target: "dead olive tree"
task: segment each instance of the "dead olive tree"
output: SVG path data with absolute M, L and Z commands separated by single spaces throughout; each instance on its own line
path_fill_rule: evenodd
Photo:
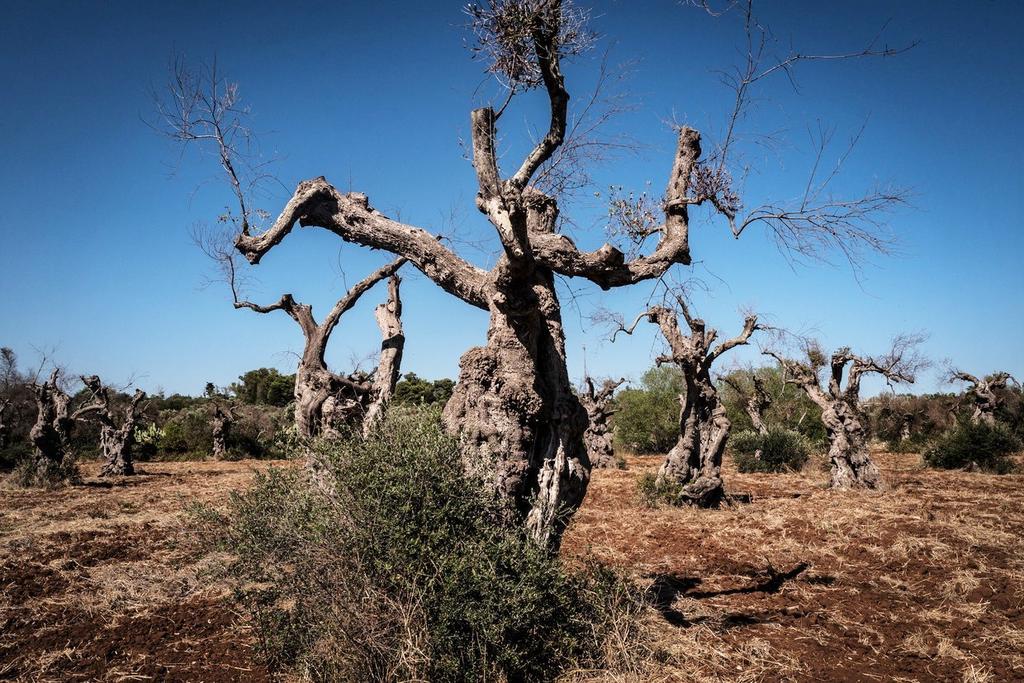
M 223 460 L 227 455 L 228 448 L 227 444 L 235 417 L 233 409 L 230 405 L 223 408 L 218 401 L 214 406 L 214 411 L 210 420 L 210 424 L 212 435 L 212 454 L 215 460 Z
M 124 410 L 124 416 L 118 421 L 111 400 L 109 389 L 103 384 L 98 376 L 81 377 L 86 389 L 91 393 L 90 401 L 75 412 L 77 416 L 97 421 L 100 426 L 100 444 L 104 462 L 99 476 L 126 476 L 135 474 L 132 450 L 135 442 L 135 430 L 142 408 L 140 404 L 146 397 L 146 393 L 137 388 Z
M 998 392 L 1007 389 L 1008 383 L 1013 380 L 1012 376 L 1005 372 L 999 372 L 980 378 L 963 371 L 954 369 L 949 372 L 948 381 L 952 382 L 957 381 L 969 384 L 964 396 L 971 398 L 974 407 L 971 417 L 973 423 L 995 426 L 995 413 L 1000 404 L 1000 397 Z
M 755 432 L 762 436 L 767 435 L 769 430 L 765 418 L 765 413 L 771 405 L 773 399 L 768 392 L 763 379 L 755 371 L 750 371 L 751 388 L 743 387 L 739 379 L 724 375 L 720 377 L 721 381 L 729 386 L 735 393 L 738 399 L 742 404 Z M 754 460 L 761 460 L 763 453 L 762 448 L 757 448 L 754 453 Z
M 758 329 L 756 315 L 747 315 L 741 334 L 713 345 L 718 336 L 716 329 L 709 329 L 703 320 L 692 316 L 684 299 L 676 296 L 678 311 L 666 306 L 655 306 L 640 314 L 629 327 L 619 326 L 621 331 L 631 334 L 641 320 L 645 319 L 658 326 L 671 352 L 656 358 L 657 364 L 672 363 L 682 371 L 685 383 L 685 394 L 681 397 L 680 430 L 677 442 L 667 456 L 657 475 L 658 485 L 669 484 L 678 488 L 677 502 L 705 507 L 717 506 L 726 495 L 721 473 L 721 464 L 731 423 L 711 375 L 713 363 L 730 349 L 747 344 L 752 334 Z M 679 316 L 686 322 L 690 334 L 684 333 L 679 324 Z
M 70 441 L 76 419 L 80 416 L 80 411 L 71 412 L 71 398 L 62 385 L 60 368 L 54 368 L 46 381 L 40 382 L 37 375 L 31 386 L 37 409 L 37 417 L 28 435 L 35 451 L 26 476 L 29 482 L 44 484 L 75 477 Z
M 11 430 L 8 420 L 8 412 L 11 408 L 13 404 L 13 400 L 3 396 L 0 400 L 0 448 L 5 448 L 8 443 L 9 434 Z
M 835 172 L 822 182 L 812 177 L 800 202 L 792 208 L 767 206 L 740 217 L 742 207 L 730 181 L 725 152 L 732 143 L 739 110 L 729 124 L 729 134 L 709 160 L 702 160 L 701 134 L 689 126 L 680 127 L 663 201 L 654 210 L 665 217 L 628 233 L 637 246 L 627 255 L 611 243 L 586 252 L 559 231 L 559 194 L 566 172 L 586 154 L 567 113 L 570 99 L 562 69 L 563 61 L 587 49 L 593 37 L 586 27 L 586 13 L 561 0 L 496 0 L 467 7 L 476 40 L 474 51 L 508 92 L 501 107 L 484 106 L 470 112 L 470 133 L 477 188 L 476 205 L 493 227 L 502 252 L 490 271 L 464 260 L 427 230 L 392 219 L 373 207 L 364 193 L 340 191 L 323 177 L 302 181 L 275 220 L 263 231 L 254 230 L 232 140 L 248 132 L 238 121 L 237 88 L 224 82 L 216 97 L 193 96 L 192 80 L 178 72 L 176 92 L 186 93 L 161 110 L 178 140 L 215 142 L 240 208 L 235 247 L 252 264 L 257 264 L 297 226 L 325 228 L 347 242 L 403 256 L 443 290 L 490 314 L 486 346 L 470 349 L 461 358 L 458 384 L 443 413 L 445 427 L 460 439 L 464 470 L 480 478 L 502 508 L 507 523 L 524 524 L 533 538 L 553 549 L 586 492 L 591 466 L 583 440 L 588 418 L 569 382 L 560 302 L 555 287 L 555 277 L 583 278 L 605 289 L 659 279 L 674 265 L 691 263 L 688 235 L 691 208 L 703 206 L 726 218 L 736 236 L 755 223 L 768 226 L 780 243 L 808 256 L 822 247 L 837 246 L 849 255 L 859 246 L 881 249 L 886 244 L 877 234 L 874 214 L 901 200 L 901 195 L 887 191 L 848 201 L 828 195 L 827 186 Z M 546 131 L 519 162 L 504 173 L 499 162 L 497 123 L 517 94 L 542 88 L 549 104 Z M 795 62 L 822 56 L 794 55 L 772 68 L 762 64 L 764 49 L 751 55 L 747 63 L 758 70 L 744 79 L 736 108 L 742 109 L 755 83 L 775 72 L 787 72 Z M 213 110 L 214 116 L 195 117 L 195 109 Z M 846 56 L 893 53 L 868 50 Z M 652 237 L 658 240 L 652 250 L 644 247 Z
M 383 417 L 385 409 L 395 394 L 395 388 L 401 376 L 401 365 L 404 349 L 405 337 L 401 319 L 402 305 L 400 294 L 400 279 L 397 274 L 392 274 L 388 281 L 388 299 L 375 308 L 375 317 L 382 336 L 381 348 L 378 359 L 378 365 L 375 371 L 369 397 L 369 404 L 363 419 L 363 436 L 368 436 L 374 427 Z
M 764 380 L 752 370 L 749 374 L 751 381 L 751 387 L 747 388 L 736 378 L 726 375 L 721 376 L 721 381 L 728 385 L 736 394 L 737 398 L 742 402 L 745 411 L 751 421 L 754 431 L 761 435 L 768 434 L 768 428 L 764 415 L 772 403 L 772 397 L 768 392 Z
M 299 325 L 304 337 L 304 347 L 297 367 L 295 385 L 295 423 L 301 436 L 309 438 L 332 433 L 341 425 L 356 423 L 372 410 L 375 420 L 381 409 L 372 407 L 389 399 L 398 380 L 404 338 L 401 328 L 400 314 L 399 281 L 395 274 L 405 261 L 400 258 L 379 269 L 357 284 L 338 300 L 321 322 L 316 322 L 310 305 L 296 302 L 291 294 L 284 294 L 277 303 L 266 306 L 235 298 L 235 308 L 246 308 L 259 313 L 283 311 Z M 343 314 L 352 308 L 362 296 L 378 282 L 391 276 L 388 302 L 378 307 L 376 314 L 384 337 L 379 367 L 372 381 L 357 375 L 343 376 L 329 370 L 325 357 L 328 342 Z
M 613 399 L 615 390 L 625 382 L 624 378 L 618 380 L 606 379 L 598 391 L 588 375 L 584 380 L 585 389 L 580 395 L 580 401 L 587 414 L 588 424 L 583 436 L 584 442 L 592 467 L 601 468 L 614 467 L 616 463 L 610 421 L 615 411 Z
M 366 429 L 380 417 L 382 406 L 392 397 L 399 375 L 404 340 L 400 316 L 399 280 L 395 274 L 406 261 L 401 257 L 382 267 L 357 284 L 342 297 L 318 324 L 309 305 L 297 302 L 290 293 L 283 295 L 276 303 L 264 306 L 244 299 L 241 293 L 244 283 L 230 235 L 199 226 L 193 229 L 193 241 L 216 263 L 221 277 L 230 287 L 235 309 L 246 308 L 258 313 L 285 312 L 299 325 L 304 337 L 304 347 L 298 363 L 295 386 L 295 422 L 300 435 L 309 438 L 332 433 L 342 424 L 353 426 L 367 415 Z M 183 144 L 207 144 L 212 146 L 233 193 L 238 213 L 221 216 L 220 222 L 237 226 L 244 235 L 265 213 L 254 207 L 251 196 L 267 178 L 263 164 L 258 164 L 251 156 L 252 134 L 243 121 L 246 111 L 239 106 L 237 88 L 219 77 L 215 62 L 206 72 L 194 73 L 178 60 L 173 65 L 169 99 L 156 98 L 160 127 L 166 135 Z M 372 381 L 361 373 L 344 376 L 329 371 L 325 359 L 327 344 L 341 318 L 376 282 L 392 277 L 388 302 L 377 308 L 376 315 L 383 337 L 380 365 Z
M 920 335 L 900 335 L 895 338 L 889 351 L 881 357 L 856 356 L 846 347 L 839 349 L 827 360 L 819 345 L 812 341 L 804 343 L 806 360 L 789 359 L 772 350 L 763 352 L 777 359 L 786 374 L 786 382 L 799 386 L 822 411 L 822 419 L 830 442 L 829 455 L 831 464 L 830 487 L 835 488 L 877 488 L 881 483 L 879 470 L 870 458 L 866 433 L 867 419 L 860 407 L 860 390 L 862 377 L 872 373 L 880 375 L 889 383 L 913 383 L 916 373 L 927 364 L 918 354 L 917 348 L 923 339 Z M 820 374 L 827 364 L 829 369 L 827 384 L 822 386 Z

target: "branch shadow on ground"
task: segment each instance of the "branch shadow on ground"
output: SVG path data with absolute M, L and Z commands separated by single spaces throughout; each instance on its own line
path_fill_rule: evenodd
M 646 593 L 646 598 L 653 608 L 659 612 L 666 621 L 675 626 L 683 628 L 699 624 L 710 619 L 706 615 L 691 619 L 672 606 L 679 597 L 698 599 L 705 599 L 728 595 L 761 593 L 772 594 L 779 592 L 786 582 L 794 579 L 811 566 L 805 562 L 801 562 L 788 571 L 780 572 L 770 565 L 763 571 L 752 577 L 758 579 L 755 583 L 742 587 L 712 590 L 694 590 L 703 583 L 699 577 L 682 577 L 665 574 L 655 575 L 654 580 Z M 765 622 L 771 620 L 762 616 L 741 613 L 727 615 L 723 620 L 723 625 L 727 627 L 739 626 Z

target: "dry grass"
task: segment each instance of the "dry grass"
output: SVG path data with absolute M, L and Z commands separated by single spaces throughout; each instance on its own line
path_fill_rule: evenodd
M 725 475 L 729 492 L 750 494 L 752 501 L 713 511 L 643 507 L 635 492 L 635 478 L 660 464 L 660 458 L 630 457 L 626 471 L 597 472 L 586 504 L 573 523 L 564 546 L 568 554 L 614 564 L 648 584 L 662 587 L 656 631 L 663 661 L 646 673 L 650 680 L 680 681 L 873 680 L 929 681 L 940 680 L 987 681 L 1024 680 L 1024 586 L 1024 475 L 999 476 L 923 470 L 916 455 L 875 454 L 888 484 L 882 492 L 835 492 L 825 489 L 825 474 L 816 463 L 797 475 L 738 474 L 727 462 Z
M 916 455 L 876 454 L 889 485 L 884 492 L 833 492 L 824 488 L 825 475 L 816 464 L 798 475 L 739 474 L 727 466 L 726 479 L 730 492 L 751 494 L 752 502 L 710 511 L 643 507 L 636 496 L 636 477 L 659 464 L 659 458 L 629 457 L 629 469 L 596 472 L 586 504 L 573 523 L 563 545 L 569 559 L 590 557 L 621 568 L 646 589 L 652 605 L 646 620 L 648 647 L 627 652 L 612 639 L 602 645 L 620 665 L 612 672 L 575 671 L 564 677 L 565 682 L 730 681 L 1024 681 L 1024 475 L 1001 476 L 921 470 Z M 216 559 L 191 553 L 183 510 L 192 501 L 223 502 L 230 490 L 246 487 L 259 463 L 145 463 L 148 474 L 106 489 L 87 475 L 86 486 L 51 492 L 2 491 L 0 501 L 0 677 L 33 680 L 262 680 L 268 675 L 254 663 L 252 638 L 224 599 L 224 588 L 207 574 Z
M 2 490 L 0 520 L 0 679 L 60 680 L 263 680 L 267 675 L 252 665 L 251 638 L 245 628 L 238 628 L 224 586 L 211 579 L 208 570 L 218 558 L 194 555 L 188 542 L 191 532 L 184 510 L 193 501 L 222 501 L 232 489 L 244 488 L 252 478 L 253 467 L 266 467 L 261 463 L 145 463 L 140 476 L 111 482 L 95 479 L 95 466 L 84 467 L 85 485 L 56 491 Z

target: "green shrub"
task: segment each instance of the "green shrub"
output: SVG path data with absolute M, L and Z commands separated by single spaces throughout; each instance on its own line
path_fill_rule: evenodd
M 945 434 L 931 447 L 924 452 L 923 459 L 927 466 L 943 469 L 955 469 L 968 468 L 976 466 L 984 471 L 1000 474 L 1011 472 L 1015 469 L 1013 461 L 1007 456 L 1021 448 L 1021 442 L 1002 424 L 991 426 L 962 419 L 956 426 Z
M 16 465 L 8 480 L 15 486 L 25 488 L 37 488 L 52 489 L 81 482 L 80 470 L 74 457 L 68 456 L 58 463 L 47 462 L 41 468 L 37 467 L 34 453 L 29 449 Z
M 29 457 L 32 452 L 32 448 L 28 443 L 19 441 L 12 443 L 5 447 L 0 449 L 0 471 L 11 471 L 21 463 L 25 458 Z
M 654 508 L 662 504 L 677 504 L 682 488 L 678 483 L 667 480 L 659 481 L 657 475 L 651 471 L 641 475 L 637 481 L 637 491 L 642 504 Z
M 320 446 L 319 454 L 334 495 L 326 497 L 299 472 L 271 469 L 248 492 L 232 496 L 227 514 L 218 520 L 223 547 L 236 557 L 228 569 L 240 599 L 249 609 L 265 657 L 274 670 L 287 670 L 310 680 L 358 681 L 425 680 L 436 681 L 548 681 L 569 666 L 595 666 L 608 627 L 636 613 L 639 604 L 617 579 L 602 571 L 570 571 L 522 534 L 497 525 L 480 489 L 462 476 L 456 442 L 442 433 L 437 410 L 393 411 L 368 440 L 343 440 Z
M 685 389 L 681 372 L 676 368 L 667 365 L 649 370 L 641 380 L 642 388 L 636 389 L 631 388 L 620 391 L 615 398 L 614 437 L 617 447 L 637 453 L 666 453 L 675 443 L 679 434 L 680 403 L 679 398 Z
M 801 434 L 792 430 L 772 427 L 764 435 L 748 430 L 739 432 L 729 440 L 732 456 L 740 472 L 746 473 L 761 472 L 776 472 L 798 471 L 805 465 L 809 458 L 810 446 L 807 438 Z
M 887 450 L 892 453 L 922 453 L 927 447 L 931 440 L 928 435 L 919 432 L 913 434 L 908 438 L 904 439 L 897 436 L 885 440 Z
M 195 459 L 207 456 L 212 452 L 213 444 L 212 430 L 207 412 L 201 407 L 192 407 L 171 414 L 163 425 L 158 447 L 161 453 L 174 459 Z

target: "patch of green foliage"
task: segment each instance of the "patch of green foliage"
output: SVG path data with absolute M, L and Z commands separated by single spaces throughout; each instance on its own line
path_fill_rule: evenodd
M 37 463 L 35 456 L 30 450 L 19 460 L 11 474 L 9 480 L 13 485 L 24 488 L 33 488 L 54 489 L 70 484 L 76 484 L 81 482 L 81 476 L 77 463 L 73 457 L 67 456 L 60 462 L 45 462 L 41 465 Z
M 227 569 L 237 587 L 237 596 L 250 611 L 264 656 L 273 669 L 317 681 L 380 681 L 403 680 L 458 681 L 548 681 L 572 666 L 598 667 L 610 623 L 622 639 L 622 623 L 633 623 L 640 604 L 629 588 L 605 570 L 571 571 L 518 531 L 497 524 L 490 504 L 481 496 L 479 486 L 463 477 L 456 442 L 442 432 L 437 409 L 394 410 L 366 441 L 355 438 L 322 444 L 318 454 L 333 493 L 327 496 L 300 472 L 271 469 L 247 492 L 233 495 L 227 514 L 208 513 L 226 550 L 236 558 Z
M 230 389 L 242 404 L 253 405 L 268 405 L 282 407 L 292 401 L 294 395 L 295 375 L 284 375 L 274 368 L 260 368 L 247 372 L 239 377 L 239 382 L 231 384 Z
M 967 419 L 961 419 L 956 426 L 939 438 L 923 455 L 923 461 L 927 466 L 942 469 L 959 469 L 977 467 L 984 471 L 999 474 L 1011 473 L 1015 468 L 1014 462 L 1008 456 L 1021 448 L 1021 442 L 1008 428 L 999 423 L 992 426 L 981 423 L 974 423 Z
M 665 365 L 651 369 L 642 376 L 640 388 L 627 388 L 615 395 L 614 436 L 617 448 L 639 453 L 664 453 L 674 445 L 679 435 L 680 397 L 685 391 L 684 381 L 680 369 Z
M 729 444 L 733 459 L 741 473 L 767 472 L 772 473 L 798 471 L 803 468 L 809 459 L 810 447 L 808 439 L 798 432 L 784 428 L 772 427 L 763 435 L 751 430 L 742 431 L 729 438 Z
M 422 379 L 414 373 L 407 373 L 396 385 L 393 400 L 394 404 L 415 405 L 444 405 L 452 395 L 455 383 L 450 379 L 445 378 L 433 381 Z
M 642 503 L 648 507 L 655 508 L 662 504 L 677 505 L 683 487 L 679 484 L 666 479 L 659 481 L 657 475 L 651 471 L 641 475 L 637 480 L 637 492 Z
M 726 375 L 735 384 L 752 390 L 751 375 L 757 375 L 763 382 L 771 401 L 764 417 L 765 423 L 798 432 L 806 437 L 812 445 L 823 444 L 828 440 L 825 429 L 820 417 L 821 409 L 809 399 L 803 390 L 785 382 L 783 373 L 778 366 L 766 366 L 758 368 L 736 370 Z M 733 429 L 738 432 L 755 429 L 745 407 L 746 398 L 739 395 L 731 385 L 723 381 L 718 384 L 718 391 Z

